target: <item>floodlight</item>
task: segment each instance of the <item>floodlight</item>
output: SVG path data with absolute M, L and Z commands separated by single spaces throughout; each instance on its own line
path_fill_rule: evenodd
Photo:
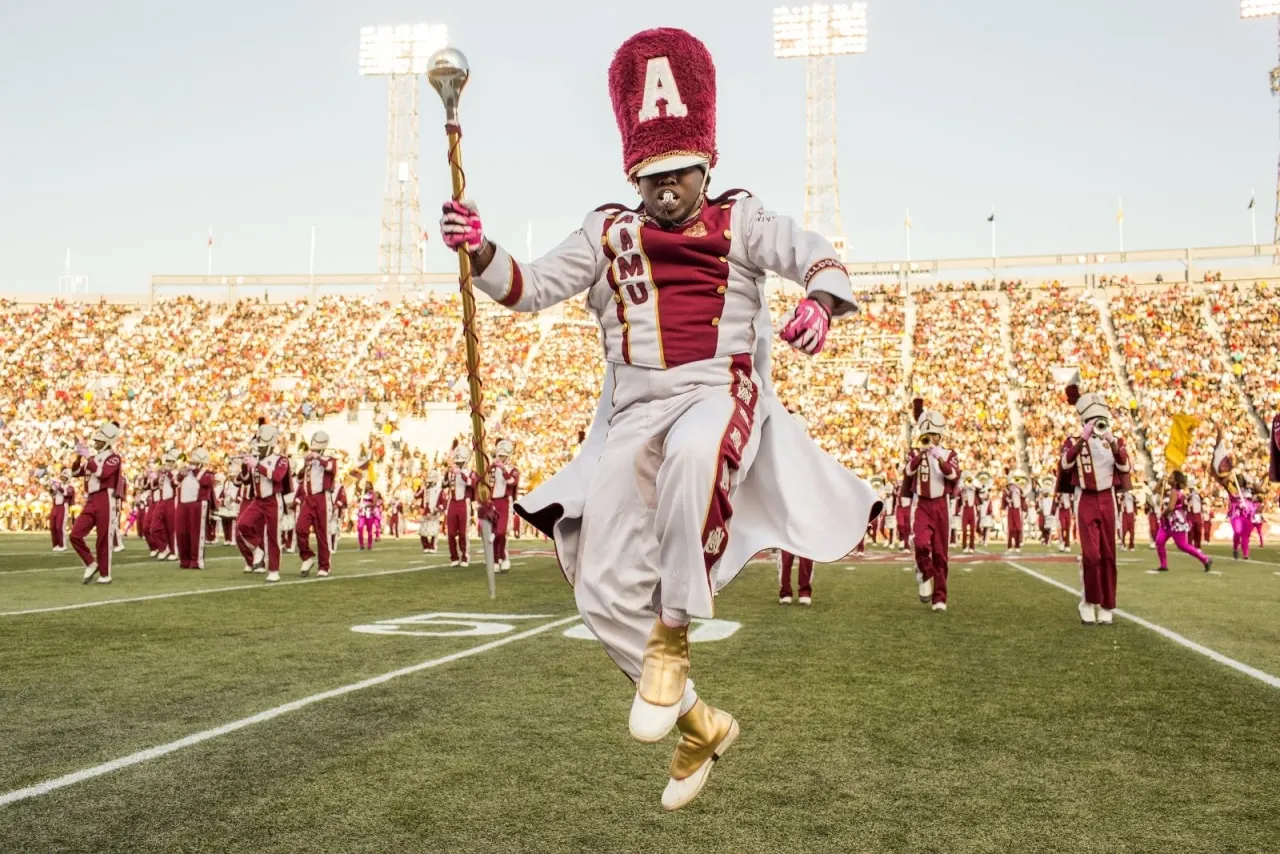
M 1280 15 L 1280 0 L 1241 0 L 1241 17 L 1245 19 Z
M 360 35 L 359 72 L 363 75 L 382 75 L 425 74 L 431 54 L 448 45 L 447 25 L 435 23 L 419 23 L 410 25 L 362 27 Z
M 774 9 L 774 58 L 800 58 L 822 56 L 834 56 L 865 53 L 867 49 L 867 2 L 834 5 L 816 4 L 800 7 L 780 7 Z

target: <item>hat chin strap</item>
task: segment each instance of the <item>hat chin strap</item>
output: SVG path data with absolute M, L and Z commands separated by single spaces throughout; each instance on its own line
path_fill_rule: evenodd
M 706 192 L 709 185 L 710 175 L 710 170 L 707 166 L 704 170 L 704 179 L 699 191 L 697 203 L 686 217 L 678 221 L 666 217 L 660 214 L 650 214 L 651 218 L 666 226 L 680 226 L 694 219 L 700 212 L 706 200 Z

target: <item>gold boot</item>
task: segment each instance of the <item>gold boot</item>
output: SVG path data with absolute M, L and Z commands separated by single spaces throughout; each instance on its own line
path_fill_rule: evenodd
M 670 778 L 662 796 L 662 807 L 669 811 L 679 809 L 694 799 L 701 791 L 715 762 L 721 757 L 739 736 L 740 730 L 738 722 L 727 712 L 711 707 L 699 699 L 690 711 L 676 722 L 683 736 L 676 748 L 670 767 Z
M 688 627 L 669 628 L 658 618 L 646 643 L 640 678 L 630 715 L 629 728 L 634 739 L 647 743 L 655 743 L 664 739 L 676 723 L 687 680 L 689 669 Z

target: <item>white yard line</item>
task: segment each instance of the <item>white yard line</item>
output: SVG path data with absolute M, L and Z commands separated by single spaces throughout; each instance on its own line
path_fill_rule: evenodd
M 1162 636 L 1181 646 L 1275 688 L 1280 688 L 1280 678 L 1231 658 L 1168 629 L 1120 609 L 1116 609 L 1114 613 Z M 1005 561 L 1006 564 L 1032 577 L 1079 597 L 1081 591 L 1013 561 Z
M 133 597 L 102 600 L 5 612 L 0 612 L 0 617 L 6 617 L 45 613 L 61 612 L 108 605 L 141 602 L 234 591 L 271 589 L 290 585 L 324 583 L 357 578 L 366 578 L 417 572 L 444 567 L 448 564 L 429 564 L 431 565 L 360 573 L 334 575 L 327 578 L 302 578 L 272 583 L 261 581 L 251 584 L 230 585 L 224 587 L 187 590 Z
M 0 578 L 11 575 L 47 572 L 63 572 L 74 571 L 81 572 L 85 569 L 83 565 L 51 567 L 33 568 L 18 570 L 0 571 Z M 151 565 L 163 566 L 172 565 L 178 567 L 178 561 L 160 561 L 152 558 L 146 560 L 127 563 L 117 563 L 113 561 L 111 567 L 113 571 L 123 568 Z M 243 560 L 238 553 L 234 555 L 224 555 L 205 559 L 206 564 L 217 561 L 236 560 Z M 0 555 L 0 557 L 7 557 L 7 555 Z
M 579 620 L 580 616 L 574 615 L 506 637 L 330 690 L 299 699 L 219 727 L 199 732 L 170 743 L 151 748 L 99 765 L 88 768 L 28 787 L 0 795 L 0 807 L 44 795 L 59 789 L 104 775 L 133 765 L 137 765 L 256 724 L 265 722 L 314 704 L 380 685 L 389 681 L 495 649 Z

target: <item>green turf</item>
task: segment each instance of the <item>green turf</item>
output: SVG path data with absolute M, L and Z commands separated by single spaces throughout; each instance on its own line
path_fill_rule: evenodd
M 153 760 L 0 808 L 0 852 L 712 852 L 1254 852 L 1280 849 L 1280 746 L 1274 736 L 1280 692 L 1125 621 L 1110 629 L 1080 627 L 1070 595 L 999 562 L 997 553 L 952 569 L 952 610 L 937 616 L 915 601 L 912 576 L 892 559 L 820 568 L 813 608 L 777 606 L 774 570 L 754 564 L 717 600 L 717 617 L 743 624 L 728 640 L 694 645 L 694 674 L 704 698 L 737 714 L 744 732 L 699 799 L 678 814 L 664 814 L 658 804 L 672 745 L 640 746 L 625 731 L 631 688 L 594 642 L 565 638 L 559 628 L 260 723 Z M 81 587 L 76 571 L 18 572 L 75 564 L 69 556 L 6 556 L 42 548 L 36 538 L 0 538 L 0 612 L 249 584 L 249 589 L 0 618 L 0 794 L 216 727 L 309 695 L 510 636 L 446 638 L 358 634 L 351 626 L 434 611 L 552 615 L 515 623 L 517 632 L 573 614 L 573 597 L 551 559 L 530 556 L 499 580 L 499 598 L 490 602 L 480 570 L 442 567 L 403 541 L 369 553 L 340 551 L 334 580 L 267 588 L 227 559 L 198 574 L 156 564 L 122 568 L 111 587 Z M 1148 552 L 1121 567 L 1120 606 L 1269 673 L 1280 674 L 1275 613 L 1280 600 L 1280 567 L 1219 561 L 1223 576 L 1206 576 L 1178 557 L 1169 575 L 1146 576 Z M 1072 583 L 1076 566 L 1029 548 L 1020 563 Z M 286 558 L 285 579 L 296 578 L 296 558 Z M 421 571 L 352 578 L 395 568 Z M 1280 564 L 1272 550 L 1255 557 Z

